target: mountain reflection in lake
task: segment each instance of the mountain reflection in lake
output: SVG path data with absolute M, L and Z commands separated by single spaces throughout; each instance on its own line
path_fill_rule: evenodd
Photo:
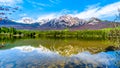
M 1 41 L 0 44 L 4 46 L 0 48 L 0 68 L 119 68 L 120 66 L 120 50 L 113 50 L 105 51 L 112 45 L 116 45 L 111 43 L 113 42 L 105 41 L 88 41 L 73 39 L 75 40 L 57 39 L 19 39 L 21 40 L 16 40 L 11 42 L 11 41 Z M 2 43 L 4 42 L 4 44 Z

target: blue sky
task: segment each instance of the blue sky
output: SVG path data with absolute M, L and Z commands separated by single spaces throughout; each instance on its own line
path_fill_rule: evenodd
M 58 17 L 65 14 L 71 14 L 73 16 L 85 19 L 92 17 L 96 17 L 102 19 L 106 19 L 110 20 L 110 19 L 112 20 L 115 16 L 116 13 L 117 15 L 117 9 L 120 8 L 120 0 L 0 0 L 0 5 L 3 6 L 19 7 L 22 11 L 18 11 L 11 15 L 9 15 L 9 17 L 15 20 L 19 20 L 23 18 L 30 18 L 36 20 L 38 20 L 44 18 L 51 18 L 49 19 L 53 18 Z

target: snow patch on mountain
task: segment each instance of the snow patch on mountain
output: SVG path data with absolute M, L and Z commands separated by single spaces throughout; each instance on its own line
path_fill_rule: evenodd
M 15 22 L 26 24 L 32 24 L 36 22 L 37 21 L 29 17 L 24 17 L 20 20 L 19 20 Z

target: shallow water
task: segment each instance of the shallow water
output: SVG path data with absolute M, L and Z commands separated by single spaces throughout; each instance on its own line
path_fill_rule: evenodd
M 0 49 L 0 68 L 119 68 L 120 66 L 120 50 L 113 50 L 107 48 L 110 46 L 116 46 L 117 44 L 117 43 L 109 41 L 95 40 L 88 41 L 88 40 L 67 39 L 42 39 L 38 38 L 40 39 L 16 39 L 12 41 L 10 40 L 5 41 L 5 40 L 0 41 L 1 46 Z

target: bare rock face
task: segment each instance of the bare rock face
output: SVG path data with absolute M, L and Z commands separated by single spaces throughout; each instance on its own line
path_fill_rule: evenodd
M 62 16 L 59 18 L 60 22 L 64 21 L 64 22 L 67 26 L 80 25 L 81 23 L 81 25 L 85 23 L 85 20 L 77 18 L 78 17 L 73 17 L 69 15 L 64 15 L 66 16 Z
M 88 22 L 85 21 L 85 20 L 77 18 L 78 17 L 73 17 L 69 15 L 66 15 L 62 16 L 58 18 L 53 19 L 42 25 L 43 26 L 45 26 L 55 28 L 64 28 L 69 27 L 82 25 Z

